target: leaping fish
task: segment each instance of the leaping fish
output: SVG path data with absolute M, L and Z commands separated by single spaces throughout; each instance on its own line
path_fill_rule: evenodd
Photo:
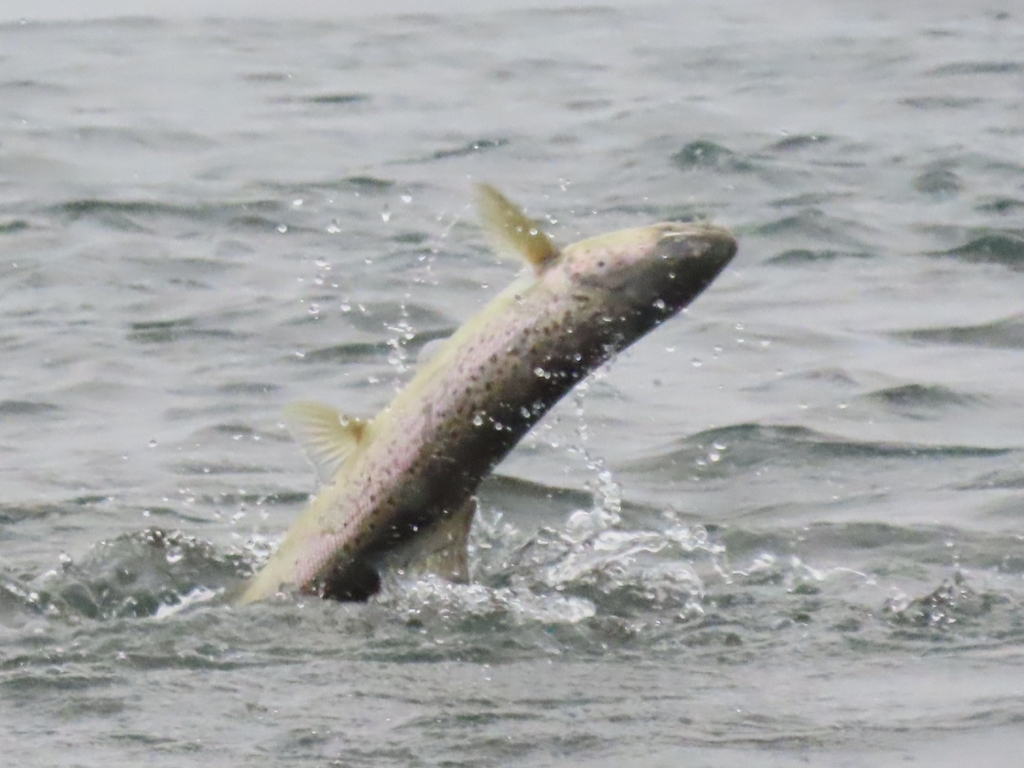
M 477 207 L 486 231 L 498 247 L 520 253 L 532 267 L 440 345 L 391 403 L 374 420 L 364 421 L 315 403 L 295 403 L 285 412 L 294 435 L 304 445 L 325 483 L 261 570 L 251 580 L 238 600 L 245 604 L 295 589 L 343 600 L 364 600 L 380 589 L 380 570 L 401 556 L 456 582 L 467 580 L 466 541 L 476 506 L 474 495 L 481 481 L 558 400 L 587 374 L 686 306 L 714 279 L 736 253 L 736 241 L 726 229 L 705 223 L 662 223 L 622 230 L 577 242 L 559 250 L 540 226 L 490 186 L 477 186 Z

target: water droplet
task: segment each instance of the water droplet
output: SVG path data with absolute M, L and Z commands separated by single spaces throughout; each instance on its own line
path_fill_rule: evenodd
M 351 311 L 352 307 L 347 301 L 343 301 L 340 306 L 342 312 L 346 313 Z
M 279 224 L 277 228 L 277 231 L 281 233 L 285 233 L 289 230 L 288 229 L 287 225 L 283 224 Z
M 386 205 L 381 214 L 382 221 L 386 223 L 390 221 L 392 214 L 390 208 Z
M 326 231 L 331 234 L 336 234 L 342 231 L 336 219 L 332 219 L 331 223 L 327 226 Z
M 412 202 L 412 195 L 407 192 L 399 196 L 403 203 L 408 204 Z
M 296 208 L 303 206 L 304 200 L 300 198 L 297 198 L 292 201 L 292 205 L 295 209 Z
M 157 442 L 155 439 L 151 439 L 148 444 L 149 449 L 150 448 L 154 448 L 157 446 Z
M 168 563 L 170 564 L 174 564 L 182 560 L 183 556 L 183 552 L 181 548 L 177 546 L 169 547 L 165 556 Z
M 313 316 L 317 316 L 320 312 L 320 308 L 318 304 L 312 302 L 307 309 L 307 313 Z
M 503 423 L 495 421 L 497 422 L 494 422 L 494 427 L 496 431 L 502 431 L 504 428 Z
M 472 421 L 473 425 L 478 427 L 483 425 L 484 421 L 482 414 L 478 413 L 474 417 Z
M 666 304 L 663 299 L 658 299 L 654 301 L 653 305 L 656 309 L 661 310 L 665 310 Z
M 702 361 L 698 358 L 693 358 L 691 362 L 692 367 L 698 368 L 702 366 L 703 365 Z

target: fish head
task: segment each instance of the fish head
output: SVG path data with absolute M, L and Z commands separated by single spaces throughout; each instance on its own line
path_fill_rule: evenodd
M 620 324 L 635 326 L 635 335 L 641 335 L 654 326 L 679 312 L 711 282 L 736 254 L 737 244 L 733 236 L 725 229 L 711 224 L 666 222 L 643 227 L 623 230 L 576 243 L 563 249 L 562 264 L 574 286 L 590 295 L 608 309 L 608 314 Z

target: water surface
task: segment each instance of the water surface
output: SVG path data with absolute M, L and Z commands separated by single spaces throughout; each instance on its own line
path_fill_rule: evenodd
M 1024 707 L 1024 432 L 1023 23 L 1011 8 L 902 10 L 842 2 L 760 10 L 729 3 L 695 9 L 623 6 L 299 19 L 117 19 L 7 23 L 0 30 L 0 705 L 8 765 L 127 765 L 834 765 L 1016 765 Z M 313 474 L 281 423 L 281 408 L 293 399 L 317 399 L 371 417 L 412 374 L 420 348 L 449 333 L 510 281 L 519 267 L 490 253 L 468 205 L 475 180 L 491 181 L 542 219 L 559 242 L 663 219 L 712 219 L 735 230 L 742 244 L 735 262 L 690 309 L 600 371 L 538 426 L 483 488 L 472 548 L 473 585 L 397 581 L 367 606 L 288 598 L 238 611 L 216 600 L 261 563 L 313 491 Z

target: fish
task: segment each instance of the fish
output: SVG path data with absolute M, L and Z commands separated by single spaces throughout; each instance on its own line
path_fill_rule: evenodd
M 541 226 L 490 185 L 476 185 L 476 206 L 488 237 L 499 250 L 520 254 L 528 264 L 522 275 L 441 343 L 387 407 L 371 420 L 363 420 L 318 403 L 300 402 L 286 408 L 286 422 L 316 467 L 323 484 L 264 565 L 245 586 L 237 600 L 243 605 L 295 590 L 339 600 L 366 600 L 381 589 L 381 574 L 393 567 L 432 572 L 457 583 L 469 579 L 466 549 L 480 483 L 553 405 L 591 372 L 681 310 L 713 281 L 737 252 L 737 241 L 724 227 L 702 222 L 664 222 L 612 232 L 559 248 Z

